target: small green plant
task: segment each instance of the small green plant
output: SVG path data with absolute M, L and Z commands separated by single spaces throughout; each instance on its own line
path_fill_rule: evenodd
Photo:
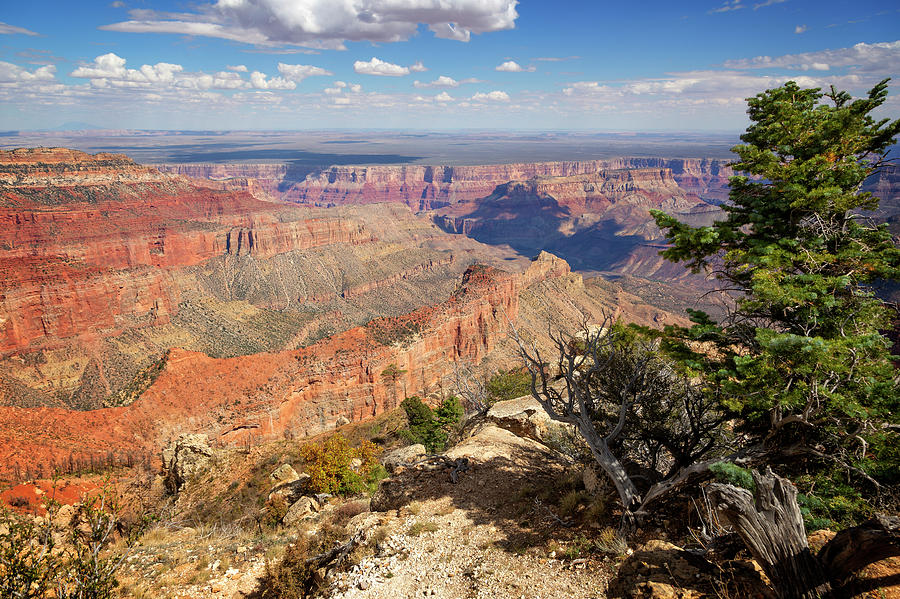
M 355 495 L 374 490 L 377 482 L 387 474 L 377 460 L 380 450 L 376 445 L 368 441 L 364 441 L 354 449 L 342 434 L 338 433 L 320 444 L 313 443 L 304 446 L 301 450 L 301 455 L 307 464 L 307 472 L 310 476 L 310 486 L 318 492 L 346 496 Z M 352 467 L 354 460 L 360 460 L 357 468 Z
M 279 494 L 275 494 L 271 498 L 267 500 L 263 507 L 261 520 L 260 524 L 267 529 L 273 529 L 279 526 L 287 513 L 289 506 L 283 496 Z
M 431 532 L 436 532 L 439 528 L 437 524 L 429 521 L 425 522 L 421 521 L 416 521 L 410 528 L 407 534 L 410 536 L 418 536 L 424 533 Z
M 612 528 L 604 528 L 593 542 L 596 549 L 604 553 L 611 554 L 617 556 L 621 556 L 626 553 L 628 548 L 626 543 L 616 530 Z
M 106 552 L 119 522 L 117 506 L 109 494 L 103 492 L 98 495 L 84 498 L 67 524 L 54 522 L 60 507 L 58 503 L 49 500 L 45 505 L 48 514 L 40 519 L 17 514 L 0 507 L 0 596 L 28 599 L 52 596 L 58 599 L 111 599 L 118 584 L 115 574 L 124 561 L 125 555 L 111 555 Z M 129 542 L 136 538 L 136 534 L 130 537 Z M 64 532 L 62 538 L 55 536 Z
M 560 517 L 565 518 L 570 518 L 575 514 L 582 500 L 582 495 L 579 491 L 571 490 L 562 497 L 559 506 Z
M 729 462 L 718 462 L 710 465 L 709 470 L 715 475 L 717 480 L 721 482 L 734 485 L 751 491 L 755 491 L 755 484 L 750 471 L 746 469 Z
M 315 541 L 310 541 L 306 534 L 300 534 L 296 542 L 287 547 L 282 559 L 276 562 L 266 562 L 264 584 L 260 586 L 262 592 L 261 596 L 267 599 L 302 599 L 309 596 L 318 586 L 315 576 L 315 566 L 305 560 L 315 554 Z

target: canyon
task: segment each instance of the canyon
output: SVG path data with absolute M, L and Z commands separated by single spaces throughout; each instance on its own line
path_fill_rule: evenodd
M 731 172 L 726 159 L 617 158 L 604 160 L 476 165 L 472 166 L 418 165 L 390 165 L 332 166 L 306 174 L 306 170 L 295 170 L 288 164 L 162 164 L 154 165 L 159 171 L 183 175 L 196 179 L 224 182 L 232 181 L 239 186 L 249 178 L 271 195 L 284 201 L 317 205 L 358 204 L 380 202 L 403 202 L 415 210 L 427 210 L 466 201 L 473 201 L 490 195 L 497 186 L 511 181 L 542 177 L 565 177 L 596 174 L 601 171 L 632 169 L 669 169 L 678 184 L 686 191 L 708 200 L 721 201 L 727 198 L 727 182 Z
M 122 154 L 87 154 L 58 147 L 0 152 L 0 462 L 0 478 L 14 479 L 26 472 L 49 474 L 62 463 L 112 456 L 114 462 L 148 455 L 183 432 L 204 432 L 218 443 L 241 444 L 251 439 L 310 436 L 393 409 L 406 395 L 441 395 L 451 388 L 459 365 L 483 374 L 517 365 L 517 348 L 508 335 L 510 325 L 539 345 L 548 344 L 547 326 L 570 329 L 584 318 L 597 321 L 604 312 L 652 327 L 684 322 L 684 307 L 698 307 L 697 289 L 704 283 L 658 257 L 662 240 L 647 211 L 661 209 L 695 225 L 713 221 L 726 197 L 729 168 L 723 160 L 630 158 L 588 161 L 470 166 L 335 166 L 308 173 L 283 164 L 141 166 Z M 896 216 L 897 178 L 891 173 L 876 180 L 873 188 L 887 195 L 884 216 Z

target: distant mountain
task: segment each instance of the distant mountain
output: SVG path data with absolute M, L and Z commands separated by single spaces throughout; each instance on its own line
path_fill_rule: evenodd
M 47 130 L 52 131 L 70 131 L 93 130 L 99 130 L 105 129 L 109 128 L 93 124 L 77 121 L 69 121 L 58 126 Z

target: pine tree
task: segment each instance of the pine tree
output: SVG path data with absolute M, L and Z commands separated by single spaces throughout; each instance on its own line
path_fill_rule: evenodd
M 692 228 L 657 210 L 652 214 L 672 245 L 662 255 L 673 262 L 686 262 L 694 271 L 711 270 L 732 301 L 732 312 L 720 323 L 701 312 L 692 312 L 693 328 L 670 331 L 668 350 L 678 355 L 720 395 L 725 406 L 744 423 L 744 431 L 766 448 L 773 461 L 792 464 L 795 472 L 816 472 L 822 494 L 838 494 L 847 470 L 856 484 L 879 488 L 897 477 L 896 428 L 900 414 L 900 395 L 886 331 L 897 313 L 872 292 L 873 282 L 900 279 L 900 250 L 884 225 L 874 225 L 864 214 L 878 207 L 878 199 L 860 190 L 865 179 L 887 164 L 887 151 L 900 130 L 900 120 L 876 120 L 871 113 L 887 100 L 887 79 L 859 100 L 837 90 L 803 89 L 791 82 L 748 99 L 751 124 L 734 150 L 738 158 L 724 219 L 710 226 Z

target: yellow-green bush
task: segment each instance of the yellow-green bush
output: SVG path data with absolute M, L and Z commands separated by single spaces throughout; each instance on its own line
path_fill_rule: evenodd
M 338 433 L 319 444 L 308 444 L 301 449 L 301 454 L 307 465 L 306 470 L 310 477 L 310 485 L 317 492 L 345 496 L 354 495 L 373 490 L 379 479 L 386 474 L 377 460 L 381 450 L 374 444 L 365 440 L 357 447 L 351 447 L 342 434 Z M 354 469 L 351 463 L 358 459 L 362 463 Z

